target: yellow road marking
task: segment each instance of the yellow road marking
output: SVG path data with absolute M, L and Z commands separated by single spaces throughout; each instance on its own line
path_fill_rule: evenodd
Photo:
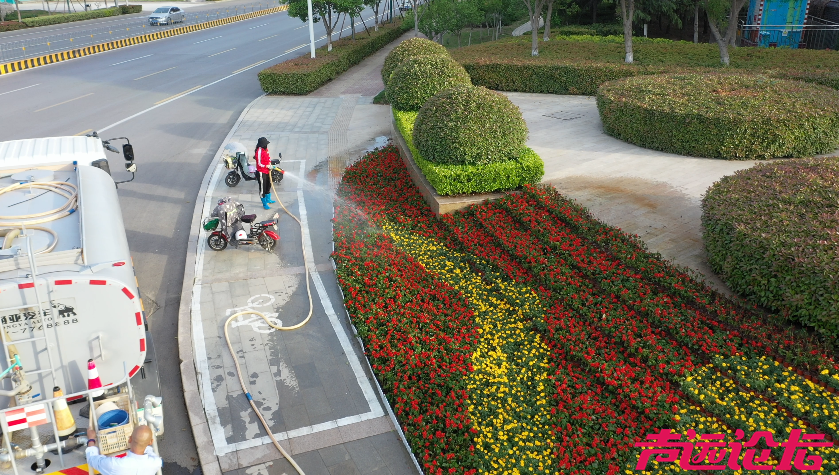
M 266 62 L 267 61 L 261 61 L 237 70 L 232 73 L 233 74 L 235 74 L 244 71 L 248 69 Z
M 93 131 L 93 129 L 87 129 L 79 133 L 75 134 L 75 136 L 82 136 L 88 133 Z
M 199 85 L 194 87 L 190 89 L 174 95 L 162 100 L 155 103 L 155 105 L 163 103 L 174 99 L 189 93 L 193 91 L 202 87 L 202 86 Z
M 301 48 L 302 47 L 307 46 L 307 44 L 303 44 L 296 47 L 290 49 L 284 52 L 285 53 L 289 53 L 296 50 Z
M 157 74 L 171 70 L 176 68 L 177 67 L 174 67 L 153 73 L 134 79 L 135 81 L 138 80 L 146 78 Z
M 56 104 L 40 109 L 34 111 L 34 112 L 38 112 L 52 108 L 58 106 L 69 103 L 82 98 L 87 97 L 94 94 L 95 93 L 91 93 L 72 99 Z
M 208 57 L 212 57 L 218 55 L 231 51 L 235 50 L 237 48 L 231 48 L 231 49 L 216 53 L 208 56 Z

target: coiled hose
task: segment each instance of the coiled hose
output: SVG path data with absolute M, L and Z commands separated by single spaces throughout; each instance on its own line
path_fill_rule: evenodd
M 239 381 L 248 401 L 274 445 L 296 470 L 301 475 L 305 475 L 303 471 L 287 452 L 282 447 L 273 435 L 271 430 L 267 423 L 256 406 L 243 378 L 241 369 L 237 357 L 230 340 L 228 328 L 231 321 L 241 316 L 251 314 L 261 317 L 271 328 L 281 331 L 289 331 L 301 328 L 308 323 L 311 318 L 313 311 L 313 304 L 310 286 L 309 269 L 305 254 L 305 246 L 301 238 L 301 252 L 303 256 L 306 279 L 306 287 L 309 303 L 309 310 L 305 319 L 299 323 L 291 326 L 282 326 L 274 325 L 263 313 L 253 310 L 242 311 L 230 316 L 224 324 L 224 332 L 227 345 L 233 359 Z M 272 192 L 277 196 L 277 200 L 284 211 L 296 221 L 300 227 L 302 237 L 302 222 L 285 207 L 276 191 L 273 181 L 271 181 Z
M 49 253 L 56 247 L 58 240 L 58 234 L 50 229 L 36 225 L 58 220 L 75 212 L 78 204 L 78 187 L 72 183 L 61 181 L 49 181 L 47 182 L 19 182 L 0 189 L 0 195 L 22 189 L 40 189 L 58 194 L 66 198 L 65 204 L 55 209 L 33 214 L 8 216 L 0 215 L 0 235 L 4 236 L 3 249 L 8 249 L 11 245 L 12 240 L 25 228 L 49 233 L 53 237 L 51 244 L 45 248 L 34 253 L 36 254 Z

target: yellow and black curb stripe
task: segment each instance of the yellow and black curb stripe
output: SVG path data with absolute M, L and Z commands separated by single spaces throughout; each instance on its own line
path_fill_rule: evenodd
M 120 48 L 193 32 L 278 12 L 288 10 L 288 5 L 279 6 L 234 16 L 166 30 L 108 42 L 75 49 L 7 63 L 0 64 L 0 75 L 11 73 L 81 57 Z

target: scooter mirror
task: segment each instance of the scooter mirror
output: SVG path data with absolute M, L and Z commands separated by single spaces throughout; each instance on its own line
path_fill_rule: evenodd
M 129 162 L 134 160 L 134 157 L 133 148 L 131 144 L 124 144 L 122 147 L 124 159 Z

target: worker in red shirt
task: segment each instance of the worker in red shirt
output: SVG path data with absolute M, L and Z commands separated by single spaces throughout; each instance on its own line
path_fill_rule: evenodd
M 269 153 L 267 147 L 270 142 L 264 137 L 259 137 L 255 151 L 255 155 L 257 175 L 257 180 L 260 196 L 264 209 L 270 209 L 269 203 L 275 203 L 271 196 L 271 165 Z

